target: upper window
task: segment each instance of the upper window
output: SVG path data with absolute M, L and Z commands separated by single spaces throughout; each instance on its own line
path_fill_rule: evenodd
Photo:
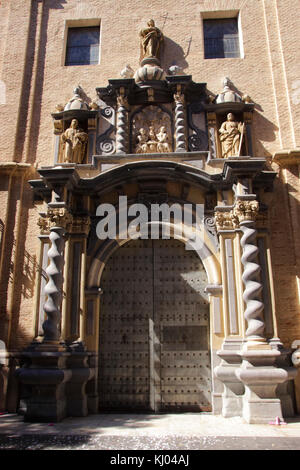
M 204 45 L 205 57 L 206 59 L 215 58 L 233 58 L 240 57 L 238 26 L 237 18 L 228 18 L 224 19 L 203 19 L 204 31 Z
M 68 29 L 68 33 L 65 65 L 82 65 L 99 64 L 99 26 L 95 27 L 77 27 Z

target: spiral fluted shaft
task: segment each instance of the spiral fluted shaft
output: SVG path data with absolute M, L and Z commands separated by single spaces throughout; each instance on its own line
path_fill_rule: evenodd
M 47 300 L 44 306 L 44 310 L 47 315 L 47 319 L 43 322 L 44 337 L 44 341 L 58 341 L 60 336 L 59 330 L 60 314 L 60 308 L 62 295 L 63 273 L 63 265 L 64 259 L 63 255 L 64 247 L 63 229 L 59 227 L 51 229 L 49 237 L 51 244 L 48 253 L 49 264 L 46 270 L 48 276 L 48 280 L 44 291 L 47 296 Z
M 174 102 L 176 103 L 175 107 L 175 126 L 176 146 L 176 151 L 186 151 L 185 130 L 185 122 L 184 105 L 182 100 L 178 100 Z
M 116 153 L 126 153 L 127 133 L 127 112 L 126 107 L 122 104 L 118 106 L 117 119 L 117 123 L 116 144 Z
M 243 233 L 241 240 L 241 244 L 243 251 L 241 260 L 244 267 L 242 278 L 245 287 L 243 297 L 246 305 L 245 316 L 247 323 L 246 337 L 249 339 L 264 339 L 263 335 L 265 326 L 263 318 L 263 303 L 260 299 L 260 295 L 262 290 L 262 285 L 259 279 L 260 267 L 256 261 L 258 254 L 258 248 L 256 245 L 256 231 L 253 227 L 254 223 L 251 221 L 246 221 L 240 224 L 240 227 Z

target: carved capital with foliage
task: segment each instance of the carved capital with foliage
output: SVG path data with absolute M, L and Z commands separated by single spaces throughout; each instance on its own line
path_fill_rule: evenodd
M 236 222 L 237 222 L 232 210 L 228 211 L 216 211 L 215 214 L 215 219 L 216 227 L 218 232 L 224 230 L 234 230 L 237 226 Z
M 127 96 L 125 94 L 125 90 L 122 86 L 119 91 L 119 93 L 117 97 L 117 105 L 119 109 L 119 107 L 123 107 L 127 109 L 128 109 L 129 105 Z
M 46 234 L 50 232 L 51 228 L 56 227 L 62 228 L 66 230 L 72 221 L 72 216 L 66 208 L 48 208 L 47 213 L 39 217 L 38 224 L 40 228 L 41 234 Z
M 178 92 L 174 94 L 174 100 L 176 104 L 180 104 L 184 105 L 185 101 L 185 98 L 183 93 Z
M 258 215 L 259 211 L 259 204 L 257 200 L 238 200 L 235 204 L 233 210 L 233 216 L 239 224 L 244 221 L 255 221 Z

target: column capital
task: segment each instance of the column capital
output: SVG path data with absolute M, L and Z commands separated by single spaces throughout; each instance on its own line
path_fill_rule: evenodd
M 234 223 L 240 225 L 240 224 L 248 221 L 255 222 L 259 212 L 259 201 L 251 199 L 250 200 L 246 199 L 241 199 L 243 200 L 238 199 L 234 205 L 232 213 L 232 217 L 234 221 Z

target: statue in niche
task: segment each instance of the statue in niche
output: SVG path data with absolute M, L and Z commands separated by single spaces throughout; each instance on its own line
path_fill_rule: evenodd
M 79 124 L 77 119 L 73 119 L 69 128 L 62 134 L 63 150 L 63 162 L 68 163 L 75 163 L 80 164 L 83 162 L 85 154 L 86 146 L 88 138 L 88 134 L 79 128 Z
M 222 124 L 219 130 L 221 146 L 222 146 L 222 157 L 226 158 L 240 155 L 241 147 L 244 131 L 244 124 L 240 122 L 235 121 L 235 117 L 231 112 L 227 116 L 227 120 Z
M 150 19 L 147 24 L 148 27 L 140 31 L 141 45 L 141 60 L 148 58 L 156 58 L 158 61 L 160 58 L 160 48 L 163 41 L 163 35 L 161 31 L 156 27 L 155 28 L 155 23 L 153 19 Z
M 153 126 L 150 126 L 148 131 L 144 128 L 140 128 L 139 133 L 137 136 L 137 140 L 138 142 L 136 148 L 136 153 L 162 153 L 171 152 L 172 150 L 171 146 L 169 142 L 169 137 L 167 132 L 165 126 L 161 126 L 158 133 L 155 133 L 155 130 Z

